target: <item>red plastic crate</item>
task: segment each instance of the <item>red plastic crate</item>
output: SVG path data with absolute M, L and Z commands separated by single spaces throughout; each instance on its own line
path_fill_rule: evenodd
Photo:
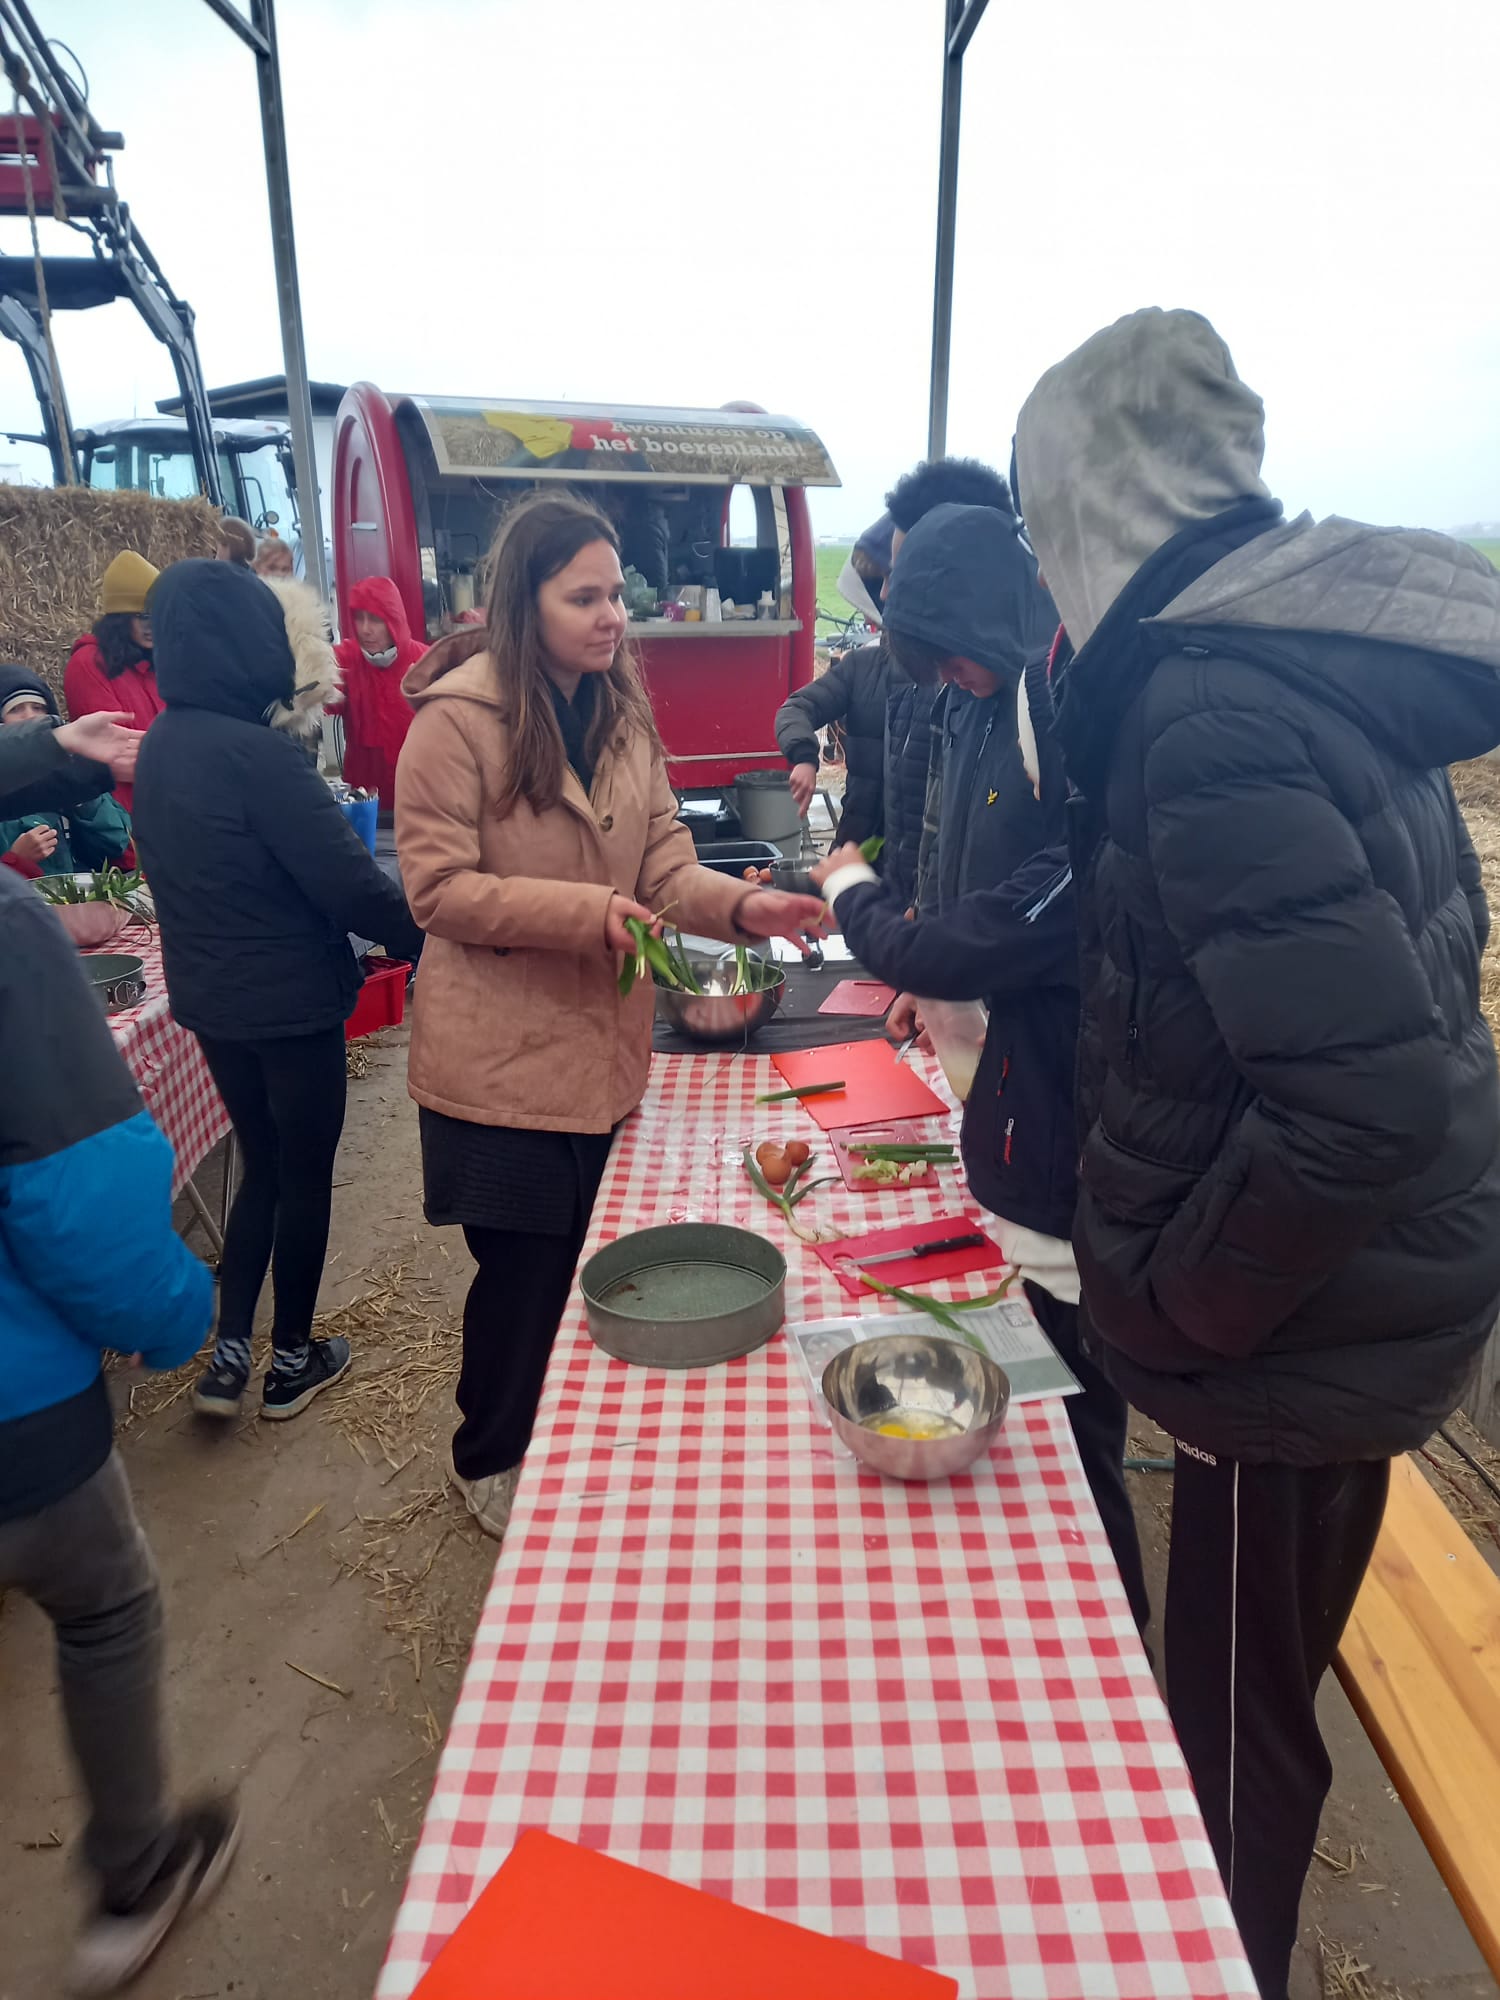
M 346 1024 L 346 1041 L 351 1041 L 401 1023 L 404 1017 L 406 986 L 410 966 L 406 961 L 392 961 L 388 965 L 369 973 L 365 979 L 353 1013 Z

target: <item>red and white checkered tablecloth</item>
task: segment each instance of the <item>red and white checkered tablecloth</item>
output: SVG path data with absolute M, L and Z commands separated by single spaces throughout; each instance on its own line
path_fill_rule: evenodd
M 173 1195 L 178 1193 L 207 1155 L 230 1130 L 230 1120 L 195 1035 L 177 1024 L 169 1008 L 158 937 L 153 931 L 149 941 L 123 942 L 110 949 L 129 950 L 142 958 L 147 990 L 142 1004 L 109 1017 L 116 1042 L 136 1082 L 148 1110 L 172 1146 L 175 1157 Z
M 1014 1411 L 993 1454 L 970 1474 L 932 1486 L 889 1483 L 840 1456 L 815 1420 L 784 1338 L 732 1365 L 681 1374 L 625 1367 L 592 1346 L 576 1294 L 551 1363 L 533 1443 L 456 1708 L 377 1995 L 403 2000 L 524 1828 L 540 1827 L 753 1907 L 950 1973 L 967 2000 L 1161 2000 L 1255 1995 L 1182 1760 L 1141 1648 L 1059 1403 Z M 753 1096 L 780 1083 L 765 1058 L 656 1058 L 646 1103 L 616 1145 L 584 1253 L 637 1228 L 671 1220 L 722 1220 L 761 1229 L 787 1250 L 789 1318 L 841 1315 L 849 1306 L 822 1262 L 791 1238 L 739 1169 L 745 1142 L 816 1133 L 796 1107 L 754 1108 Z M 937 1195 L 819 1192 L 798 1212 L 848 1228 L 973 1207 L 947 1174 Z

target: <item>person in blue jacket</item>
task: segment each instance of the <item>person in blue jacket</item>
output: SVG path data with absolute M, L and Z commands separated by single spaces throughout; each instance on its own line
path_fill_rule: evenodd
M 1047 658 L 1035 650 L 1036 629 L 1012 525 L 992 509 L 939 507 L 912 530 L 887 599 L 887 625 L 896 666 L 931 684 L 940 675 L 957 691 L 976 668 L 1006 677 L 1005 716 L 990 721 L 1027 796 L 1022 809 L 1000 763 L 966 804 L 988 877 L 966 862 L 963 893 L 947 897 L 941 914 L 907 920 L 903 906 L 852 845 L 837 850 L 813 871 L 853 952 L 868 970 L 910 998 L 987 1001 L 988 1022 L 981 1058 L 964 1109 L 960 1148 L 971 1191 L 994 1216 L 1007 1261 L 1019 1272 L 1033 1313 L 1082 1386 L 1066 1403 L 1075 1441 L 1139 1630 L 1151 1616 L 1138 1537 L 1124 1475 L 1127 1402 L 1082 1350 L 1079 1325 L 1080 1283 L 1070 1241 L 1077 1188 L 1072 1084 L 1079 1030 L 1078 941 L 1065 827 L 1066 781 L 1053 738 Z M 957 815 L 961 801 L 945 787 L 945 809 Z
M 178 1368 L 197 1351 L 213 1319 L 212 1277 L 174 1233 L 171 1216 L 172 1150 L 143 1107 L 70 940 L 51 909 L 14 875 L 0 870 L 0 1014 L 11 1059 L 0 1092 L 0 1320 L 5 1360 L 0 1376 L 0 1587 L 30 1596 L 53 1623 L 68 1738 L 89 1808 L 82 1850 L 97 1893 L 70 1971 L 71 1992 L 111 1993 L 140 1971 L 178 1919 L 213 1893 L 232 1858 L 238 1824 L 229 1802 L 172 1803 L 166 1780 L 162 1704 L 162 1616 L 155 1570 L 113 1442 L 112 1409 L 101 1369 L 105 1351 L 138 1354 L 152 1369 Z M 6 781 L 22 783 L 47 771 L 47 744 L 0 759 Z

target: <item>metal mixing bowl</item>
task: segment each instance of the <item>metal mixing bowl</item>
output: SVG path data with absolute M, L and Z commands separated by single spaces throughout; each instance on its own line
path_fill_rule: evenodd
M 746 994 L 694 994 L 657 983 L 655 990 L 656 1016 L 693 1041 L 706 1046 L 741 1044 L 773 1017 L 780 1006 L 785 986 L 785 974 L 776 969 L 764 987 Z
M 821 1386 L 835 1433 L 859 1459 L 885 1475 L 906 1480 L 936 1480 L 961 1472 L 987 1452 L 1002 1426 L 1011 1395 L 1009 1377 L 988 1356 L 960 1341 L 936 1334 L 900 1333 L 860 1341 L 837 1355 L 824 1370 Z M 958 1434 L 922 1439 L 893 1437 L 865 1427 L 868 1419 L 899 1418 L 903 1411 L 961 1426 Z

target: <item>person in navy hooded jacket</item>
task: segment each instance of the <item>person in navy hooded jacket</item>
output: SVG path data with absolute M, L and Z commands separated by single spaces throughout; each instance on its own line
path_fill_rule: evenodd
M 1137 1531 L 1124 1477 L 1127 1402 L 1081 1348 L 1079 1321 L 1080 1281 L 1070 1242 L 1077 1189 L 1072 1084 L 1078 1037 L 1078 941 L 1065 827 L 1067 784 L 1052 727 L 1047 641 L 1056 625 L 1016 519 L 989 507 L 936 508 L 912 528 L 894 568 L 886 600 L 886 626 L 895 667 L 926 687 L 941 680 L 956 711 L 943 725 L 951 762 L 943 784 L 941 912 L 911 920 L 854 846 L 839 848 L 813 872 L 861 964 L 911 998 L 987 1001 L 989 1026 L 965 1109 L 960 1143 L 970 1189 L 994 1216 L 1007 1260 L 1019 1271 L 1033 1313 L 1082 1385 L 1067 1406 L 1074 1437 L 1139 1629 L 1151 1615 Z
M 162 1618 L 155 1570 L 113 1442 L 112 1412 L 101 1365 L 106 1351 L 139 1354 L 150 1368 L 175 1369 L 197 1352 L 213 1317 L 210 1273 L 177 1238 L 171 1221 L 172 1150 L 143 1107 L 70 940 L 51 909 L 20 878 L 0 870 L 0 1020 L 11 1059 L 0 1087 L 0 1317 L 6 1366 L 0 1370 L 0 1588 L 29 1595 L 53 1623 L 68 1737 L 89 1807 L 82 1848 L 97 1896 L 70 1970 L 71 1992 L 110 1993 L 139 1971 L 181 1916 L 212 1893 L 233 1855 L 236 1817 L 227 1803 L 175 1807 L 166 1788 L 162 1711 Z

